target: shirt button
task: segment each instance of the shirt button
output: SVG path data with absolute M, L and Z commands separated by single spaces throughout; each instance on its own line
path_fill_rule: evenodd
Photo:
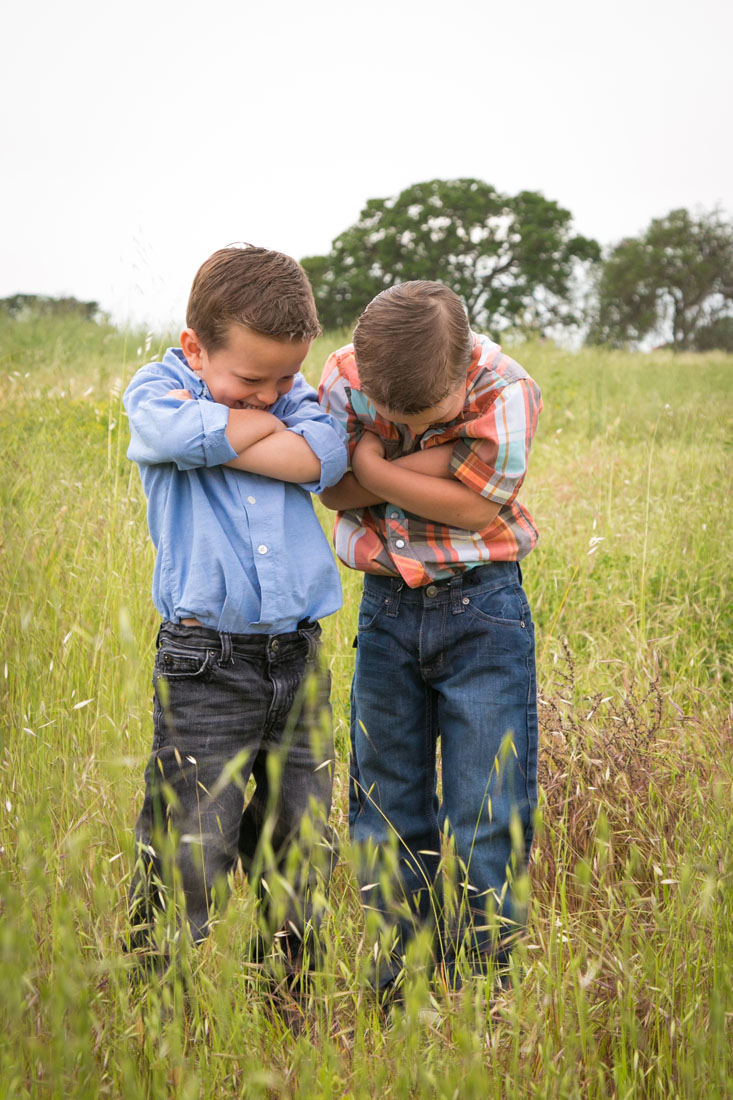
M 395 519 L 401 518 L 400 517 L 400 512 L 398 511 L 392 511 L 390 514 L 390 518 Z
M 268 551 L 268 547 L 264 544 L 260 544 L 257 549 L 258 549 L 258 553 L 262 555 L 266 554 Z
M 431 598 L 436 596 L 438 592 L 438 588 L 434 585 L 430 584 L 426 589 L 426 595 Z
M 397 539 L 395 543 L 396 547 L 402 549 L 405 545 L 405 541 L 402 539 Z
M 252 504 L 256 503 L 256 498 L 251 495 L 247 497 L 248 503 Z

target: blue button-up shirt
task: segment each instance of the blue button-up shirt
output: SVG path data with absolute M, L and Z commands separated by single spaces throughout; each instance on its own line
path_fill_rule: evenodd
M 153 580 L 153 601 L 164 620 L 175 621 L 192 616 L 210 628 L 229 633 L 281 633 L 294 630 L 302 619 L 316 620 L 336 611 L 341 605 L 341 586 L 333 554 L 313 509 L 310 495 L 338 482 L 348 465 L 342 428 L 319 406 L 315 392 L 298 373 L 292 387 L 268 410 L 307 442 L 321 462 L 321 482 L 297 485 L 223 466 L 237 455 L 226 437 L 229 408 L 213 401 L 204 381 L 190 369 L 181 349 L 168 349 L 162 362 L 149 364 L 135 374 L 123 397 L 132 435 L 127 457 L 137 463 L 148 502 L 148 525 L 157 552 Z M 169 389 L 188 389 L 194 400 L 182 401 L 167 396 Z

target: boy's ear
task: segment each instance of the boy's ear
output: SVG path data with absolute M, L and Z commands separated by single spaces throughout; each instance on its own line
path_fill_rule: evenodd
M 180 338 L 180 345 L 189 365 L 193 371 L 198 372 L 202 370 L 204 365 L 202 356 L 204 350 L 196 333 L 192 328 L 187 328 L 182 331 Z

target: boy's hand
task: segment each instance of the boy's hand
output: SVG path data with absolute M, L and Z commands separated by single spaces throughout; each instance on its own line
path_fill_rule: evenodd
M 174 398 L 181 401 L 193 399 L 191 393 L 186 389 L 174 389 L 169 391 L 166 396 Z

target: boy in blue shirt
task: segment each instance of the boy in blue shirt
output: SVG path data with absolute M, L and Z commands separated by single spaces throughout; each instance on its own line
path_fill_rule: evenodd
M 301 266 L 283 254 L 249 246 L 222 248 L 201 265 L 192 287 L 180 346 L 137 372 L 123 396 L 132 432 L 128 457 L 137 463 L 148 502 L 148 524 L 156 552 L 152 598 L 162 618 L 154 670 L 154 740 L 145 775 L 145 800 L 135 828 L 138 857 L 131 890 L 132 946 L 151 953 L 155 912 L 171 908 L 174 884 L 180 881 L 188 926 L 195 943 L 207 936 L 212 915 L 227 900 L 227 877 L 239 859 L 261 889 L 265 946 L 275 945 L 295 971 L 303 960 L 303 938 L 312 916 L 312 891 L 320 876 L 325 886 L 333 860 L 333 842 L 325 821 L 330 811 L 333 755 L 328 672 L 318 665 L 319 619 L 341 607 L 341 590 L 336 564 L 313 509 L 310 495 L 338 482 L 347 467 L 343 431 L 319 406 L 315 392 L 298 372 L 319 329 L 312 292 Z M 278 908 L 274 881 L 287 865 L 290 876 Z M 302 823 L 312 815 L 308 844 L 299 858 Z M 173 836 L 173 868 L 165 863 L 166 833 Z M 248 802 L 245 791 L 251 775 L 257 784 Z

